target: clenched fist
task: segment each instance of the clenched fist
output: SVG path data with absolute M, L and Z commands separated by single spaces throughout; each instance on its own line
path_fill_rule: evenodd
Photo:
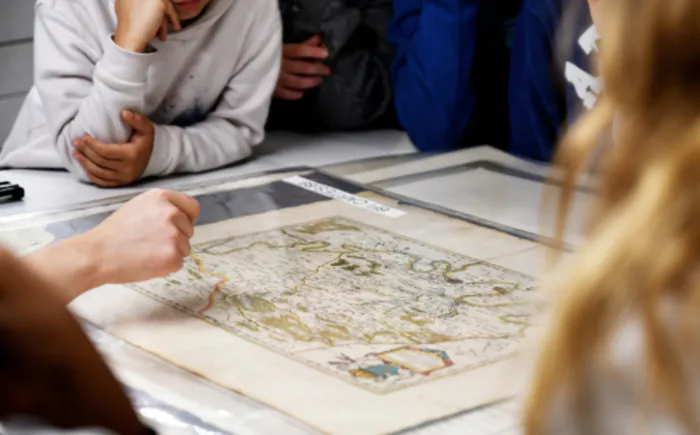
M 143 194 L 127 203 L 96 228 L 81 236 L 98 245 L 94 251 L 102 266 L 101 283 L 112 283 L 119 284 L 135 282 L 163 276 L 180 269 L 184 260 L 190 253 L 190 239 L 194 232 L 194 225 L 200 211 L 198 201 L 182 193 L 162 190 L 154 190 Z

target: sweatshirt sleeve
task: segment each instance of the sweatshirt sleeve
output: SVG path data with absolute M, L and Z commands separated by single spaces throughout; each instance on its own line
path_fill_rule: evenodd
M 249 34 L 251 38 L 257 38 L 244 45 L 249 49 L 241 54 L 240 67 L 232 76 L 217 105 L 204 121 L 188 127 L 182 127 L 170 125 L 156 125 L 155 141 L 152 155 L 143 177 L 163 176 L 175 173 L 199 172 L 223 166 L 243 159 L 251 155 L 253 147 L 264 139 L 264 127 L 268 114 L 270 101 L 278 77 L 281 60 L 281 24 L 277 12 L 264 15 L 266 23 L 255 23 L 253 29 Z
M 415 145 L 423 151 L 442 151 L 454 148 L 458 143 L 465 130 L 475 106 L 476 98 L 470 83 L 470 76 L 476 48 L 476 34 L 479 0 L 394 0 L 395 16 L 388 32 L 396 50 L 392 73 L 397 114 L 400 122 Z
M 511 70 L 509 86 L 509 107 L 511 123 L 511 137 L 510 152 L 521 157 L 546 161 L 550 159 L 558 137 L 558 133 L 566 120 L 562 91 L 557 92 L 557 80 L 553 73 L 554 69 L 555 41 L 557 24 L 551 22 L 550 15 L 545 13 L 536 5 L 544 0 L 525 0 L 517 26 L 511 60 Z
M 47 118 L 52 138 L 58 154 L 65 167 L 83 180 L 87 178 L 82 168 L 72 157 L 72 139 L 88 134 L 105 143 L 126 143 L 131 135 L 131 129 L 122 122 L 119 114 L 125 109 L 144 112 L 148 69 L 153 59 L 154 54 L 138 54 L 123 50 L 114 43 L 110 35 L 104 34 L 105 41 L 97 41 L 87 35 L 86 31 L 75 26 L 73 22 L 53 5 L 39 4 L 36 11 L 34 44 L 35 81 Z M 104 46 L 104 53 L 100 46 Z

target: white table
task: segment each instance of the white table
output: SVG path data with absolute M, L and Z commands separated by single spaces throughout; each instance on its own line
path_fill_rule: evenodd
M 518 232 L 532 238 L 549 238 L 553 237 L 554 209 L 560 190 L 558 186 L 547 181 L 551 174 L 547 165 L 525 161 L 489 147 L 478 147 L 445 154 L 432 156 L 365 171 L 355 170 L 348 178 L 409 198 L 418 200 L 457 212 L 462 215 L 498 224 L 501 230 Z M 574 196 L 572 215 L 565 240 L 572 246 L 580 244 L 583 237 L 587 212 L 590 208 L 590 202 L 593 197 L 591 180 L 584 180 L 584 184 Z
M 146 182 L 128 188 L 104 189 L 77 181 L 74 176 L 64 171 L 28 170 L 0 170 L 0 180 L 7 180 L 25 187 L 26 195 L 24 201 L 0 205 L 0 217 L 14 214 L 65 207 L 80 203 L 98 201 L 137 193 L 156 187 L 178 189 L 205 184 L 227 179 L 295 166 L 317 167 L 390 156 L 413 154 L 415 150 L 405 133 L 397 131 L 374 131 L 376 132 L 338 134 L 309 136 L 287 133 L 271 133 L 265 142 L 258 147 L 255 158 L 240 164 L 202 174 L 178 176 Z
M 76 182 L 69 174 L 62 172 L 32 171 L 0 171 L 0 179 L 7 179 L 21 184 L 29 190 L 25 203 L 0 207 L 0 216 L 41 209 L 73 205 L 81 202 L 101 200 L 136 192 L 153 187 L 185 187 L 291 166 L 319 166 L 334 165 L 328 171 L 353 181 L 375 185 L 392 192 L 530 233 L 539 234 L 542 183 L 495 176 L 481 170 L 460 170 L 473 162 L 487 161 L 501 164 L 536 177 L 546 175 L 547 168 L 537 164 L 528 163 L 487 147 L 475 148 L 437 156 L 412 156 L 413 147 L 403 133 L 381 132 L 310 137 L 286 134 L 272 135 L 261 148 L 258 159 L 240 165 L 204 174 L 165 179 L 130 188 L 105 190 Z M 511 405 L 500 405 L 468 413 L 416 430 L 417 434 L 429 434 L 469 433 L 475 435 L 503 435 L 519 433 L 515 411 Z M 540 261 L 536 257 L 530 262 L 521 259 L 514 259 L 522 272 L 533 274 L 539 270 Z

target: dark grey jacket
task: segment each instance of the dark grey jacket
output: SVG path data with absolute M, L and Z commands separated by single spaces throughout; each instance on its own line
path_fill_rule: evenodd
M 392 58 L 392 48 L 387 37 L 387 27 L 392 17 L 392 0 L 280 0 L 285 43 L 299 43 L 319 33 L 330 54 L 327 63 L 332 72 L 319 87 L 308 91 L 300 101 L 274 100 L 267 128 L 303 131 L 332 131 L 394 126 L 393 96 L 390 73 Z

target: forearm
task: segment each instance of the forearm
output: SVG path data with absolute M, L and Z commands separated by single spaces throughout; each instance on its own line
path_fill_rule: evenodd
M 73 140 L 87 134 L 103 142 L 120 144 L 128 142 L 132 132 L 130 127 L 123 122 L 120 115 L 125 108 L 141 113 L 145 111 L 145 97 L 147 86 L 147 71 L 150 60 L 148 55 L 127 52 L 109 40 L 104 57 L 98 62 L 95 68 L 89 93 L 76 105 L 71 114 L 67 111 L 55 111 L 58 116 L 51 120 L 55 136 L 55 142 L 59 155 L 68 169 L 77 174 L 83 175 L 83 168 L 71 157 L 74 150 Z M 44 88 L 57 81 L 56 77 L 49 77 L 40 80 L 39 89 L 44 95 L 52 92 Z M 72 117 L 67 123 L 61 120 L 67 116 Z
M 35 83 L 45 110 L 53 142 L 64 166 L 82 178 L 87 179 L 82 169 L 72 157 L 73 149 L 72 141 L 86 134 L 107 143 L 126 143 L 131 135 L 131 129 L 122 122 L 120 115 L 122 110 L 127 109 L 144 112 L 148 68 L 153 58 L 153 54 L 140 54 L 128 52 L 117 46 L 106 33 L 99 39 L 87 39 L 81 29 L 76 29 L 71 19 L 55 8 L 42 5 L 37 8 L 35 30 Z
M 99 241 L 94 240 L 88 233 L 58 242 L 27 256 L 23 260 L 26 265 L 46 281 L 52 283 L 59 293 L 57 296 L 66 304 L 89 290 L 106 284 L 104 265 L 100 263 L 98 245 Z
M 251 155 L 253 147 L 261 142 L 264 136 L 263 132 L 265 115 L 260 114 L 256 127 L 250 126 L 236 125 L 229 121 L 223 119 L 212 117 L 200 123 L 187 128 L 165 125 L 157 125 L 153 151 L 149 164 L 143 177 L 156 176 L 164 176 L 176 173 L 196 173 L 227 165 L 245 159 Z
M 476 49 L 478 6 L 477 0 L 461 1 L 432 0 L 423 3 L 418 17 L 414 17 L 415 11 L 405 17 L 398 16 L 392 28 L 394 41 L 397 51 L 392 71 L 397 114 L 401 123 L 417 146 L 423 150 L 448 150 L 456 145 L 464 131 L 474 108 L 476 99 L 474 91 L 470 85 L 470 77 Z

